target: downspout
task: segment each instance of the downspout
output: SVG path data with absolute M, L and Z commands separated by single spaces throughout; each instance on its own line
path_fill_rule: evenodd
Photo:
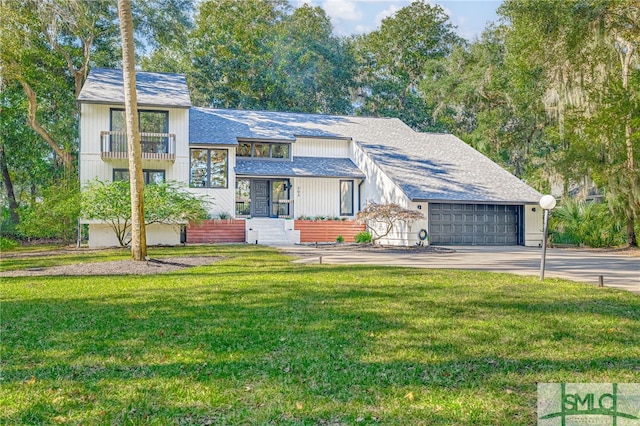
M 362 204 L 361 199 L 362 201 L 361 192 L 361 188 L 364 182 L 364 179 L 361 179 L 358 185 L 358 212 L 360 212 L 362 208 Z

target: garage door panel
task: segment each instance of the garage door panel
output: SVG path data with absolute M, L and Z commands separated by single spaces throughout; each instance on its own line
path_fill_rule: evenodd
M 437 245 L 518 245 L 520 229 L 518 223 L 519 206 L 506 205 L 472 204 L 431 203 L 429 209 L 430 243 Z

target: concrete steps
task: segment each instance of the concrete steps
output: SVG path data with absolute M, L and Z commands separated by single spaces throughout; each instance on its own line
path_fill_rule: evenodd
M 250 243 L 275 246 L 296 244 L 300 242 L 300 232 L 293 229 L 294 224 L 294 220 L 263 218 L 252 218 L 245 221 L 247 242 Z

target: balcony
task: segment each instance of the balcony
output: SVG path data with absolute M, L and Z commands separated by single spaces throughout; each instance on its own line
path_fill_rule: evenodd
M 142 157 L 143 160 L 161 160 L 174 162 L 176 153 L 176 142 L 175 134 L 163 133 L 150 133 L 140 132 L 141 139 Z M 128 159 L 128 150 L 126 133 L 121 131 L 101 131 L 101 158 L 105 160 Z

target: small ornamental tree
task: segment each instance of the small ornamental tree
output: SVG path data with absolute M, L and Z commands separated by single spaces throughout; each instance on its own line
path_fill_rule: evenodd
M 82 216 L 87 219 L 99 220 L 109 224 L 115 233 L 120 245 L 124 247 L 130 243 L 129 233 L 131 225 L 130 183 L 125 181 L 119 181 L 108 183 L 97 180 L 88 184 L 82 194 Z M 172 224 L 184 224 L 188 222 L 197 222 L 207 218 L 207 201 L 185 190 L 178 184 L 173 181 L 146 185 L 144 192 L 145 220 L 146 226 L 153 223 Z
M 423 219 L 424 215 L 420 212 L 404 208 L 397 204 L 393 203 L 379 204 L 374 202 L 370 202 L 367 206 L 357 214 L 356 218 L 358 222 L 366 224 L 372 236 L 371 240 L 373 244 L 377 244 L 380 239 L 390 234 L 396 224 L 403 222 L 411 223 L 416 220 Z

